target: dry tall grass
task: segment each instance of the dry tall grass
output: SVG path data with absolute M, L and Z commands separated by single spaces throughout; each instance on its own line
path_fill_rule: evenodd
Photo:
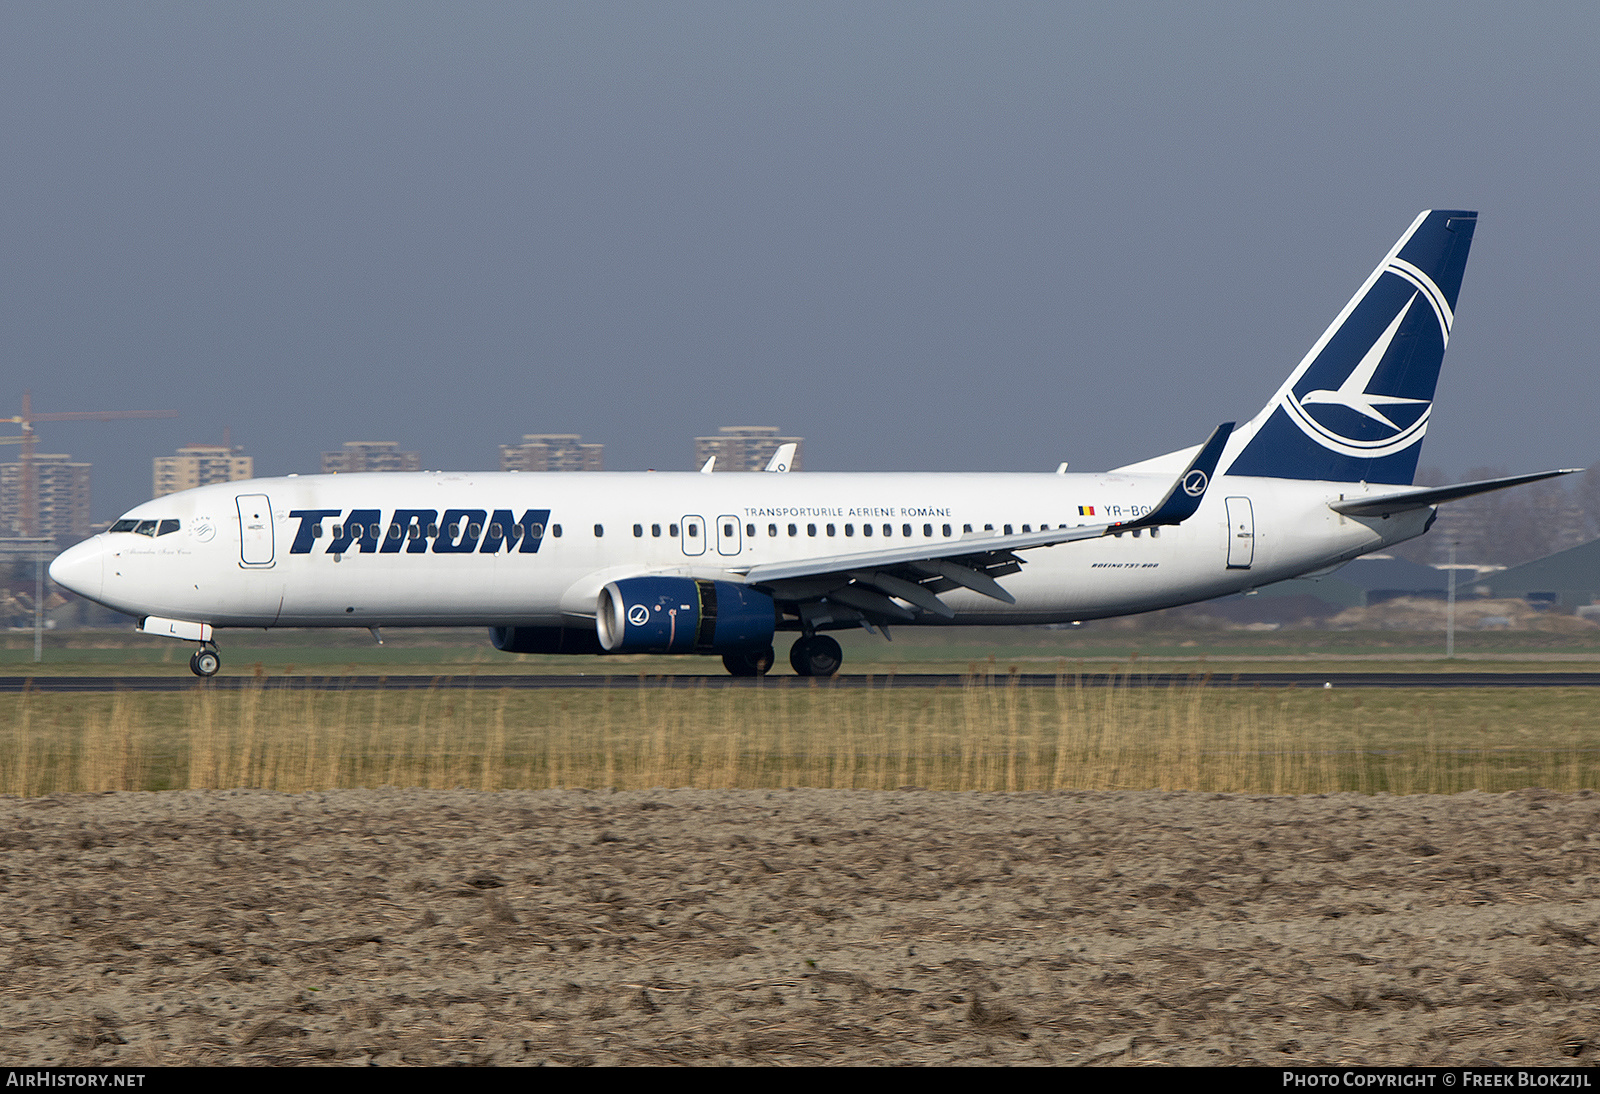
M 1195 683 L 1164 688 L 1088 687 L 1065 673 L 1053 688 L 1023 687 L 1013 679 L 972 675 L 961 687 L 854 689 L 781 677 L 754 689 L 663 686 L 585 691 L 488 691 L 440 687 L 409 691 L 289 690 L 264 679 L 240 692 L 201 688 L 179 694 L 62 695 L 30 693 L 0 697 L 0 792 L 28 797 L 58 791 L 257 787 L 291 792 L 346 787 L 814 787 L 888 789 L 909 785 L 941 790 L 1162 789 L 1281 794 L 1334 792 L 1444 793 L 1538 786 L 1570 790 L 1600 785 L 1593 759 L 1600 744 L 1600 722 L 1591 693 L 1576 689 L 1388 690 L 1226 689 Z

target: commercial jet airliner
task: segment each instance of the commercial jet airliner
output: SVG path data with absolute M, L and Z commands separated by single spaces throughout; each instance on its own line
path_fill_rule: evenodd
M 1424 533 L 1443 502 L 1566 473 L 1558 470 L 1436 488 L 1412 486 L 1476 221 L 1473 211 L 1422 212 L 1258 414 L 1239 429 L 1224 423 L 1198 446 L 1100 474 L 1054 474 L 790 473 L 782 452 L 765 473 L 389 473 L 275 478 L 207 486 L 141 503 L 105 532 L 66 550 L 49 567 L 60 586 L 139 619 L 138 630 L 197 643 L 190 668 L 207 677 L 221 667 L 214 634 L 224 628 L 325 627 L 487 626 L 494 647 L 515 654 L 669 653 L 719 655 L 733 675 L 762 675 L 772 667 L 777 632 L 795 633 L 788 660 L 800 676 L 832 675 L 843 659 L 830 630 L 925 625 L 1045 624 L 1118 616 L 1201 601 L 1320 571 Z

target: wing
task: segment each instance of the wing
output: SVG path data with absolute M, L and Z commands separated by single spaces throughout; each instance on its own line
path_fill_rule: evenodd
M 731 569 L 793 611 L 808 625 L 911 622 L 923 612 L 949 619 L 956 614 L 937 594 L 957 588 L 969 589 L 1009 604 L 1016 601 L 995 579 L 1019 572 L 1026 561 L 1017 552 L 1107 536 L 1134 529 L 1179 524 L 1198 510 L 1234 423 L 1219 426 L 1157 504 L 1146 514 L 1136 519 L 1010 535 L 976 533 L 936 543 Z

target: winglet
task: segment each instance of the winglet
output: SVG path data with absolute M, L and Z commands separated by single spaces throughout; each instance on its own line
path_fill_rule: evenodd
M 705 474 L 710 474 L 714 472 L 714 467 L 716 460 L 716 455 L 711 455 L 700 469 L 700 473 Z
M 780 445 L 764 469 L 767 472 L 781 473 L 788 472 L 791 468 L 798 445 L 794 442 L 789 442 Z
M 1219 425 L 1159 504 L 1144 516 L 1131 521 L 1114 523 L 1108 530 L 1115 532 L 1136 528 L 1178 524 L 1194 514 L 1204 498 L 1223 450 L 1236 423 L 1228 422 Z

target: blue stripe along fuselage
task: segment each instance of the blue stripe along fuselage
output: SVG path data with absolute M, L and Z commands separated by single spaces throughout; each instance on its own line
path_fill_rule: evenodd
M 324 554 L 343 554 L 354 546 L 361 553 L 397 554 L 402 552 L 420 554 L 431 550 L 435 553 L 472 553 L 493 554 L 500 551 L 536 554 L 546 531 L 550 509 L 528 509 L 516 520 L 513 510 L 447 509 L 441 516 L 436 509 L 394 509 L 385 533 L 380 532 L 384 525 L 381 509 L 351 509 L 337 527 Z M 340 519 L 343 509 L 292 510 L 288 515 L 301 521 L 289 554 L 311 554 L 324 519 Z

